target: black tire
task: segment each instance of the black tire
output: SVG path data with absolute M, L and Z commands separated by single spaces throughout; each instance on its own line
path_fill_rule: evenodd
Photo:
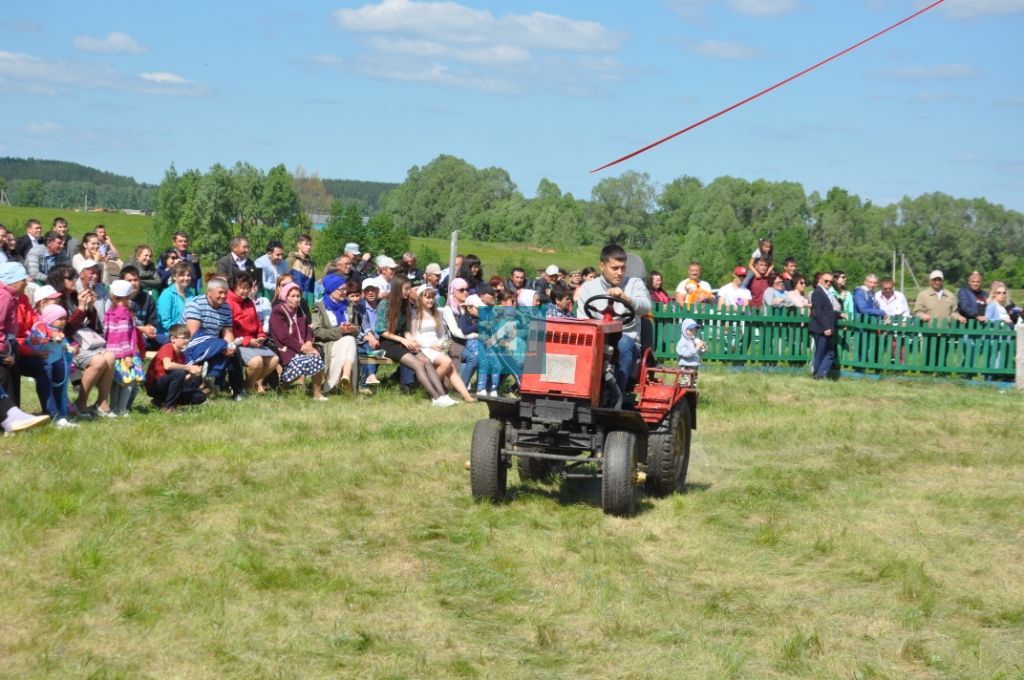
M 661 497 L 683 490 L 688 467 L 690 452 L 692 416 L 688 404 L 683 401 L 666 419 L 661 428 L 650 434 L 648 438 L 646 475 L 646 490 L 650 495 Z
M 608 433 L 605 439 L 602 467 L 602 507 L 605 513 L 618 516 L 632 516 L 635 512 L 635 492 L 633 483 L 637 459 L 637 439 L 635 434 L 624 431 L 613 431 Z
M 501 452 L 504 442 L 504 427 L 501 421 L 490 419 L 477 421 L 472 437 L 470 466 L 471 492 L 474 499 L 498 502 L 504 500 L 507 486 L 507 467 Z
M 520 480 L 525 482 L 530 481 L 538 482 L 546 479 L 552 474 L 553 466 L 552 461 L 534 458 L 521 457 L 517 457 L 517 464 Z

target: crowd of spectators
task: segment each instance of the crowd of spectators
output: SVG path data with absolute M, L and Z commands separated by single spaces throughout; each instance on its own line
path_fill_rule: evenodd
M 391 359 L 403 391 L 420 384 L 436 407 L 465 402 L 515 384 L 488 344 L 481 341 L 480 316 L 488 306 L 529 307 L 549 318 L 576 318 L 589 298 L 601 294 L 630 304 L 638 314 L 625 328 L 617 348 L 616 385 L 626 391 L 643 342 L 641 320 L 655 304 L 708 305 L 718 308 L 788 309 L 810 316 L 810 331 L 815 340 L 814 377 L 826 376 L 835 358 L 835 338 L 839 319 L 857 314 L 890 320 L 913 317 L 999 324 L 1016 324 L 1021 311 L 1009 300 L 1005 284 L 994 280 L 985 291 L 981 274 L 975 271 L 956 294 L 945 289 L 942 271 L 934 271 L 912 307 L 890 278 L 870 274 L 850 291 L 844 272 L 818 272 L 809 280 L 791 257 L 776 268 L 771 241 L 762 239 L 747 264 L 734 266 L 729 282 L 714 289 L 697 261 L 688 265 L 686 278 L 668 290 L 660 272 L 652 271 L 646 280 L 624 276 L 628 257 L 618 245 L 604 248 L 599 266 L 567 272 L 554 263 L 532 274 L 520 268 L 490 275 L 476 255 L 457 256 L 452 269 L 433 262 L 420 269 L 414 253 L 370 255 L 351 242 L 331 262 L 315 263 L 311 258 L 312 237 L 300 235 L 289 253 L 280 241 L 271 241 L 254 261 L 247 237 L 236 236 L 205 278 L 187 233 L 178 232 L 165 250 L 139 244 L 126 262 L 102 225 L 78 239 L 69 235 L 67 221 L 58 217 L 47 233 L 37 220 L 29 220 L 21 237 L 0 225 L 0 420 L 6 433 L 52 421 L 56 427 L 76 427 L 79 420 L 128 416 L 141 391 L 163 412 L 198 405 L 212 397 L 240 399 L 301 384 L 319 402 L 335 391 L 370 393 L 379 383 L 376 360 Z M 700 338 L 700 323 L 687 318 L 678 349 L 681 365 L 697 366 L 706 345 Z M 44 413 L 38 417 L 21 410 L 21 377 L 31 377 Z

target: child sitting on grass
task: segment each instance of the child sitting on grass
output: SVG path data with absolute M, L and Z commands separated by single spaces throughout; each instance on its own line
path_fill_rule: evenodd
M 682 326 L 682 333 L 676 347 L 677 354 L 679 358 L 678 365 L 685 368 L 698 368 L 701 363 L 701 356 L 706 350 L 706 344 L 699 336 L 701 326 L 695 319 L 684 319 Z
M 200 388 L 202 384 L 202 366 L 186 363 L 184 352 L 191 336 L 186 324 L 175 324 L 169 330 L 170 341 L 161 347 L 152 361 L 145 375 L 145 388 L 153 403 L 164 412 L 171 412 L 180 406 L 200 405 L 206 401 L 206 394 Z

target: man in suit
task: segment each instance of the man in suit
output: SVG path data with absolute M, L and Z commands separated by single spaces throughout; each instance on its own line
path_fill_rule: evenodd
M 834 363 L 838 329 L 838 321 L 841 316 L 840 302 L 828 292 L 833 283 L 833 274 L 825 272 L 817 274 L 815 287 L 811 297 L 811 314 L 809 330 L 815 341 L 814 355 L 812 363 L 812 375 L 815 380 L 826 378 Z
M 17 239 L 15 247 L 17 254 L 24 263 L 29 252 L 34 246 L 42 244 L 42 228 L 39 220 L 33 219 L 28 219 L 25 226 L 26 233 Z
M 254 280 L 258 280 L 255 263 L 248 257 L 249 247 L 248 238 L 237 236 L 230 241 L 230 253 L 219 259 L 215 265 L 217 273 L 230 281 L 235 274 L 243 271 L 252 276 Z

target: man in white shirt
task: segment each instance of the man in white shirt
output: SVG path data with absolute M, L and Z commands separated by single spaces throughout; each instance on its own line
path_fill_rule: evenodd
M 699 262 L 695 261 L 688 266 L 688 277 L 679 283 L 675 291 L 675 300 L 679 305 L 687 304 L 687 292 L 686 288 L 688 283 L 692 283 L 700 289 L 707 292 L 709 300 L 713 296 L 711 286 L 707 281 L 701 280 L 702 272 L 702 266 Z
M 618 343 L 618 365 L 615 371 L 615 379 L 623 395 L 627 394 L 635 372 L 634 367 L 640 355 L 640 338 L 641 318 L 653 309 L 649 293 L 642 279 L 634 277 L 627 278 L 625 274 L 627 254 L 619 245 L 609 245 L 602 249 L 600 259 L 600 276 L 585 282 L 581 285 L 578 300 L 578 318 L 588 318 L 584 310 L 587 301 L 593 297 L 604 295 L 629 303 L 635 311 L 635 317 L 628 325 L 624 325 L 622 335 Z M 614 303 L 613 309 L 620 314 L 626 311 L 625 305 Z M 610 303 L 599 301 L 594 304 L 600 309 Z
M 895 290 L 893 278 L 887 277 L 883 277 L 880 282 L 881 290 L 875 293 L 875 299 L 880 309 L 884 312 L 887 317 L 905 316 L 910 317 L 910 311 L 908 302 L 904 294 Z
M 718 308 L 726 306 L 733 307 L 745 307 L 749 305 L 752 298 L 751 290 L 743 287 L 742 283 L 747 274 L 747 269 L 743 266 L 736 266 L 733 271 L 733 280 L 729 283 L 719 288 L 718 293 Z

